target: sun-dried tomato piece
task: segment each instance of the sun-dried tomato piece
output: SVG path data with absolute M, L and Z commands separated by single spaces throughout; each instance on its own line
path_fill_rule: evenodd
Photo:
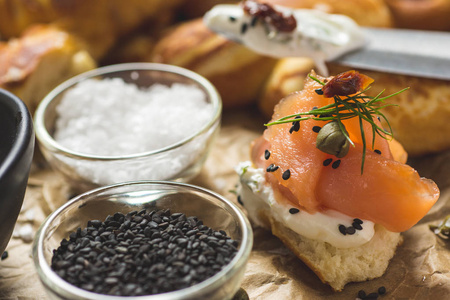
M 341 73 L 337 75 L 328 82 L 325 85 L 322 89 L 324 96 L 328 98 L 336 96 L 336 95 L 343 96 L 354 94 L 368 87 L 374 80 L 371 78 L 354 70 Z
M 243 8 L 246 13 L 253 17 L 262 19 L 271 24 L 280 32 L 291 32 L 296 29 L 297 24 L 296 20 L 293 15 L 285 16 L 280 12 L 276 10 L 269 4 L 251 0 L 243 1 Z

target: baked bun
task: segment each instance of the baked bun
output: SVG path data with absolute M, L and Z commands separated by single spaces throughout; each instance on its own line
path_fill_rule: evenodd
M 370 241 L 362 246 L 345 249 L 337 248 L 327 243 L 306 238 L 296 233 L 270 216 L 270 211 L 262 211 L 266 218 L 270 220 L 270 226 L 272 233 L 276 236 L 319 277 L 322 282 L 331 286 L 334 291 L 341 291 L 347 283 L 354 282 L 360 282 L 373 279 L 382 276 L 385 272 L 397 248 L 402 243 L 402 236 L 398 233 L 391 232 L 380 226 L 376 226 L 374 235 Z
M 98 0 L 94 1 L 88 0 L 78 0 L 52 1 L 36 0 L 20 1 L 0 0 L 0 36 L 7 39 L 20 36 L 30 25 L 38 23 L 51 23 L 83 40 L 86 44 L 86 48 L 95 59 L 103 57 L 119 38 L 135 30 L 145 23 L 151 20 L 166 20 L 168 15 L 175 13 L 175 8 L 184 0 L 152 0 L 150 5 L 147 0 Z
M 181 5 L 179 9 L 179 13 L 182 18 L 188 19 L 192 19 L 201 17 L 209 10 L 214 6 L 220 4 L 236 4 L 242 1 L 240 0 L 207 0 L 209 1 L 201 0 L 187 0 Z
M 10 91 L 15 94 L 24 101 L 31 113 L 33 113 L 38 104 L 44 96 L 60 83 L 69 78 L 96 67 L 96 63 L 89 54 L 85 51 L 80 43 L 71 35 L 53 26 L 47 25 L 35 25 L 28 29 L 21 38 L 8 40 L 10 41 L 6 43 L 0 44 L 0 87 Z
M 393 17 L 394 23 L 396 27 L 404 28 L 428 30 L 435 30 L 450 31 L 450 1 L 446 0 L 385 0 L 386 3 L 391 11 Z
M 243 46 L 228 40 L 210 31 L 203 23 L 202 19 L 196 19 L 180 25 L 163 37 L 155 46 L 154 51 L 149 60 L 155 62 L 177 65 L 194 71 L 210 80 L 220 93 L 225 108 L 243 106 L 255 101 L 262 86 L 277 60 L 259 55 Z
M 313 60 L 305 57 L 300 57 L 298 58 L 284 58 L 279 60 L 276 64 L 264 86 L 261 96 L 257 100 L 259 108 L 266 118 L 271 118 L 275 106 L 281 99 L 294 92 L 303 89 L 305 79 L 310 72 L 314 68 L 314 64 Z
M 357 23 L 362 26 L 379 27 L 392 27 L 391 13 L 383 0 L 347 0 L 343 1 L 335 0 L 265 0 L 267 3 L 279 5 L 296 8 L 316 9 L 333 14 L 343 14 L 353 19 Z
M 450 124 L 448 121 L 450 118 L 450 84 L 448 81 L 393 74 L 363 70 L 359 70 L 375 80 L 377 86 L 382 88 L 372 88 L 366 93 L 373 96 L 385 89 L 384 95 L 389 95 L 398 91 L 406 87 L 410 89 L 389 99 L 385 102 L 397 105 L 385 108 L 383 112 L 388 119 L 393 131 L 394 136 L 403 146 L 410 156 L 421 156 L 426 154 L 435 153 L 450 149 Z M 341 72 L 347 68 L 333 64 L 328 64 L 330 73 L 335 74 Z

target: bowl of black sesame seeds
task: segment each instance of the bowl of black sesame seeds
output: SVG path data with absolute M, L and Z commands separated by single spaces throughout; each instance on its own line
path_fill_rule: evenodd
M 51 214 L 40 227 L 33 244 L 33 259 L 39 276 L 51 299 L 116 299 L 120 298 L 157 299 L 232 299 L 240 287 L 253 242 L 253 233 L 248 220 L 238 207 L 218 194 L 203 188 L 184 183 L 160 181 L 136 181 L 102 187 L 77 196 Z

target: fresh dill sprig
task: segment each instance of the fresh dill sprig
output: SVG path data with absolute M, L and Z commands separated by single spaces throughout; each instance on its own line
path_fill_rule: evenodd
M 307 120 L 313 120 L 329 122 L 334 121 L 338 123 L 341 132 L 352 146 L 355 146 L 348 134 L 342 121 L 348 119 L 358 117 L 359 121 L 363 148 L 361 170 L 361 174 L 363 174 L 367 144 L 363 124 L 364 120 L 372 126 L 373 139 L 372 140 L 372 149 L 374 148 L 375 138 L 376 134 L 385 139 L 392 139 L 392 129 L 390 124 L 386 117 L 380 110 L 390 106 L 398 106 L 395 104 L 385 104 L 385 100 L 401 93 L 410 88 L 405 88 L 397 92 L 387 96 L 382 97 L 384 90 L 374 97 L 363 94 L 371 88 L 367 88 L 351 96 L 341 96 L 337 95 L 333 96 L 334 102 L 325 106 L 311 110 L 311 111 L 294 114 L 283 117 L 275 121 L 265 124 L 265 126 L 270 126 Z M 389 129 L 387 130 L 381 127 L 373 120 L 374 116 L 385 121 Z M 309 73 L 309 77 L 323 86 L 326 84 Z

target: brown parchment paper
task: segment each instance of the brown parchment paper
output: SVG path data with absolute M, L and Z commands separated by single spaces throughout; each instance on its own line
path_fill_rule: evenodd
M 450 243 L 435 236 L 428 228 L 429 223 L 435 224 L 450 212 L 450 151 L 424 158 L 409 160 L 411 164 L 417 169 L 421 175 L 435 180 L 441 189 L 441 197 L 437 204 L 421 222 L 407 232 L 403 233 L 404 241 L 393 258 L 385 275 L 372 281 L 348 284 L 343 292 L 335 293 L 326 285 L 322 284 L 319 279 L 276 238 L 269 232 L 259 228 L 254 228 L 254 245 L 242 285 L 251 299 L 355 299 L 359 290 L 364 290 L 368 293 L 374 292 L 381 286 L 385 286 L 388 292 L 380 299 L 450 299 Z M 47 215 L 72 196 L 70 188 L 56 173 L 36 163 L 31 174 L 22 210 L 17 223 L 15 236 L 11 240 L 7 248 L 9 257 L 0 262 L 0 299 L 46 299 L 46 295 L 35 271 L 31 256 L 31 244 L 29 238 L 19 234 L 24 226 L 30 226 L 34 234 Z M 237 110 L 224 112 L 222 128 L 220 133 L 201 173 L 192 183 L 211 189 L 236 202 L 236 197 L 232 192 L 238 179 L 234 169 L 238 162 L 249 159 L 249 143 L 262 133 L 264 120 L 255 108 Z

